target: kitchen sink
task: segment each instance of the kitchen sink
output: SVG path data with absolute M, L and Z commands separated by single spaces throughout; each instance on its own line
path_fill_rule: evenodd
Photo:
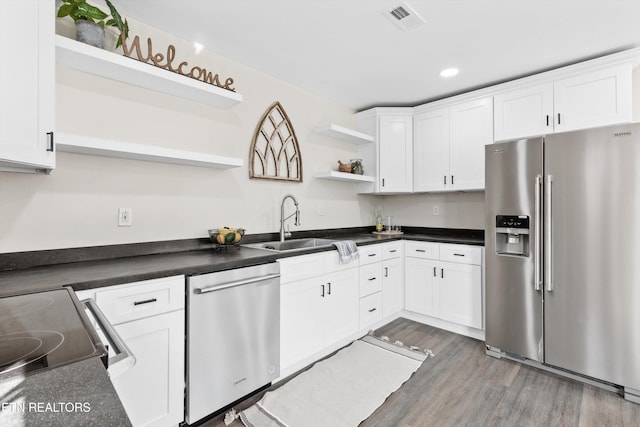
M 329 246 L 335 241 L 330 239 L 316 238 L 306 238 L 302 239 L 295 239 L 282 241 L 273 241 L 241 245 L 245 247 L 264 249 L 279 252 L 284 252 L 302 250 Z

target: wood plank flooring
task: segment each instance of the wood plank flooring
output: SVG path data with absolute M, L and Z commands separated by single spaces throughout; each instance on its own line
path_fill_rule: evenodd
M 615 393 L 511 361 L 486 356 L 482 342 L 405 319 L 398 319 L 375 331 L 377 336 L 386 335 L 393 341 L 399 340 L 408 345 L 431 349 L 436 357 L 428 359 L 414 375 L 366 420 L 361 423 L 360 427 L 481 426 L 537 427 L 564 426 L 590 427 L 615 426 L 640 426 L 640 405 L 626 401 Z M 220 427 L 225 426 L 220 416 L 203 425 L 207 427 Z M 241 410 L 251 405 L 262 396 L 258 395 L 235 408 Z M 232 426 L 243 426 L 237 420 Z

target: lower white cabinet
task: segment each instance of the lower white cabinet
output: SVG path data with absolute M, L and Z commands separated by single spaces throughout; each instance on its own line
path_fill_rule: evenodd
M 415 242 L 407 243 L 405 266 L 405 309 L 411 311 L 458 324 L 482 330 L 483 324 L 482 301 L 482 287 L 481 248 L 472 246 Z
M 184 276 L 169 277 L 77 292 L 79 299 L 93 298 L 100 309 L 133 354 L 136 360 L 135 365 L 117 376 L 112 376 L 111 380 L 134 427 L 151 426 L 155 427 L 176 426 L 184 420 L 185 318 L 185 281 Z
M 326 273 L 319 276 L 295 280 L 281 284 L 281 335 L 280 339 L 281 349 L 281 369 L 285 369 L 311 356 L 326 347 L 358 331 L 359 295 L 358 270 L 356 262 L 352 268 Z M 299 257 L 299 260 L 289 258 L 281 267 L 284 278 L 291 277 L 287 270 L 294 269 L 297 262 L 306 263 L 315 258 L 316 264 L 329 260 L 330 254 L 318 254 L 316 255 Z
M 183 402 L 184 390 L 182 386 L 184 374 L 184 311 L 180 310 L 118 325 L 114 327 L 136 358 L 136 364 L 123 374 L 111 380 L 133 425 L 138 426 L 175 426 L 183 420 Z

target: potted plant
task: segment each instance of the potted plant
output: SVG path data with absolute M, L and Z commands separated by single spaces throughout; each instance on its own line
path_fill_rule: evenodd
M 111 26 L 117 28 L 120 33 L 116 43 L 116 47 L 121 46 L 122 42 L 127 39 L 129 30 L 127 20 L 123 21 L 121 16 L 113 5 L 109 0 L 104 0 L 110 10 L 110 15 L 95 6 L 88 4 L 86 0 L 61 0 L 61 4 L 58 10 L 57 16 L 62 18 L 68 16 L 72 18 L 76 26 L 76 40 L 101 48 L 104 48 L 104 32 L 105 26 Z

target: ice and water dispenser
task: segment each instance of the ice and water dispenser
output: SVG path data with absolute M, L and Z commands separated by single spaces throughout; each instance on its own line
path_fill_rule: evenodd
M 496 215 L 496 250 L 498 254 L 505 255 L 521 256 L 525 257 L 529 256 L 529 240 L 530 222 L 528 216 Z

